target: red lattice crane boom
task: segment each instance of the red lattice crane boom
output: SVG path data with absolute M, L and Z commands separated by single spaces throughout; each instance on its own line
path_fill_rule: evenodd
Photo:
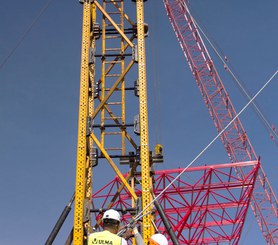
M 221 132 L 236 115 L 236 112 L 215 67 L 213 62 L 206 48 L 192 16 L 183 0 L 163 0 L 169 18 L 184 54 L 206 104 L 218 132 Z M 278 224 L 277 220 L 278 216 L 278 205 L 276 196 L 261 166 L 252 196 L 251 207 L 265 239 L 268 244 L 278 244 Z M 227 152 L 231 162 L 236 162 L 254 160 L 258 158 L 238 117 L 221 135 L 221 139 Z M 237 168 L 238 175 L 244 176 L 243 168 Z

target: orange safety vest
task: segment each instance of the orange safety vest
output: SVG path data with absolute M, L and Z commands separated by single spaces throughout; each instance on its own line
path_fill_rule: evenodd
M 121 242 L 122 238 L 118 236 L 117 235 L 105 230 L 105 231 L 100 232 L 96 232 L 89 235 L 88 240 L 88 245 L 119 245 L 123 244 Z

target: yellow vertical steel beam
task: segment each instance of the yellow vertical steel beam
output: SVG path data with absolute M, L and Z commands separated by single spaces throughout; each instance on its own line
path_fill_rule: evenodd
M 87 204 L 91 202 L 92 193 L 93 171 L 93 164 L 91 160 L 90 161 L 89 156 L 87 156 L 87 158 L 85 170 L 85 176 L 86 180 L 85 185 L 85 199 L 87 200 Z M 95 86 L 94 88 L 95 80 L 95 62 L 91 62 L 89 65 L 89 79 L 90 77 L 89 92 L 88 104 L 89 106 L 88 111 L 88 115 L 90 118 L 93 113 L 94 109 L 94 92 Z M 93 3 L 91 6 L 91 22 L 92 24 L 96 23 L 96 7 Z M 85 221 L 84 226 L 85 229 L 87 234 L 91 233 L 92 232 L 91 225 L 91 219 L 89 219 Z M 95 50 L 95 39 L 94 32 L 90 32 L 93 34 L 91 39 L 91 43 L 90 46 L 92 50 Z M 93 140 L 89 136 L 87 139 L 87 144 L 89 145 L 89 149 L 92 149 L 94 144 Z
M 83 245 L 83 238 L 84 234 L 83 229 L 83 210 L 85 193 L 86 177 L 85 179 L 86 157 L 86 138 L 88 107 L 89 67 L 89 54 L 90 42 L 91 20 L 91 3 L 88 1 L 84 1 L 83 8 L 82 40 L 81 61 L 80 88 L 79 108 L 78 123 L 78 134 L 77 151 L 76 174 L 75 199 L 74 221 L 74 225 L 73 238 L 74 245 Z
M 122 107 L 122 124 L 125 125 L 126 121 L 126 108 L 125 103 L 126 99 L 125 94 L 125 80 L 123 80 L 121 85 L 122 95 L 121 99 Z M 120 20 L 121 26 L 121 30 L 124 34 L 124 3 L 122 0 L 120 10 L 121 15 L 120 16 L 121 22 Z M 125 132 L 126 131 L 122 130 L 121 135 L 122 152 L 122 156 L 126 154 L 125 137 Z M 121 73 L 123 73 L 125 69 L 125 59 L 123 58 L 121 58 Z M 124 38 L 122 38 L 121 43 L 121 53 L 123 54 L 125 50 L 125 47 Z
M 138 72 L 139 94 L 139 102 L 140 124 L 140 149 L 141 169 L 142 191 L 142 209 L 144 210 L 149 204 L 151 200 L 150 190 L 151 190 L 150 170 L 149 153 L 148 117 L 147 96 L 146 68 L 145 47 L 144 19 L 144 5 L 143 0 L 136 0 L 137 26 L 137 30 L 138 46 L 137 44 L 138 52 Z M 151 215 L 147 215 L 143 217 L 143 239 L 147 245 L 147 239 L 152 235 L 151 220 Z M 148 207 L 145 212 L 149 212 L 152 207 Z
M 102 20 L 102 68 L 101 73 L 102 75 L 101 80 L 102 78 L 101 87 L 101 92 L 102 90 L 101 96 L 101 100 L 103 100 L 105 96 L 106 80 L 106 74 L 105 63 L 106 57 L 105 59 L 106 47 L 106 20 L 103 15 Z M 103 126 L 105 124 L 105 111 L 103 107 L 101 110 L 101 125 Z M 105 131 L 104 127 L 101 128 L 101 145 L 104 146 L 105 135 Z M 107 2 L 103 1 L 103 8 L 106 9 L 106 3 Z M 96 1 L 95 4 L 97 3 Z

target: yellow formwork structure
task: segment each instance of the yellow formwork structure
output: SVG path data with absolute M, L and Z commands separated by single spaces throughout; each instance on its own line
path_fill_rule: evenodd
M 138 47 L 138 73 L 139 95 L 140 129 L 140 147 L 141 169 L 142 197 L 142 208 L 145 212 L 149 212 L 151 207 L 149 205 L 151 198 L 150 190 L 151 186 L 150 173 L 149 150 L 148 122 L 147 92 L 146 73 L 146 65 L 145 48 L 144 15 L 144 9 L 143 0 L 139 1 L 137 0 L 136 3 L 137 23 Z M 151 235 L 152 228 L 151 227 L 151 215 L 147 215 L 143 217 L 143 238 L 145 242 Z
M 87 145 L 87 140 L 86 136 L 87 132 L 87 123 L 89 99 L 88 95 L 89 85 L 89 51 L 91 43 L 91 38 L 90 40 L 91 32 L 91 4 L 85 1 L 83 7 L 83 16 L 82 39 L 81 64 L 79 105 L 78 126 L 77 158 L 76 165 L 76 177 L 75 198 L 74 221 L 74 225 L 73 236 L 74 244 L 83 244 L 84 228 L 83 224 L 84 222 L 84 212 L 83 214 L 85 196 L 86 190 L 86 170 L 87 155 L 86 151 Z
M 91 150 L 97 148 L 99 156 L 106 161 L 122 182 L 121 186 L 115 194 L 107 208 L 111 207 L 117 196 L 123 188 L 129 191 L 133 207 L 138 198 L 134 190 L 134 171 L 141 171 L 142 195 L 142 210 L 146 209 L 143 213 L 148 213 L 152 208 L 148 206 L 151 200 L 150 192 L 152 183 L 150 175 L 150 166 L 148 126 L 147 88 L 146 77 L 145 36 L 144 11 L 144 0 L 136 0 L 135 8 L 136 16 L 136 23 L 134 23 L 125 11 L 125 0 L 84 0 L 83 7 L 80 89 L 78 124 L 75 201 L 73 236 L 73 245 L 83 245 L 86 241 L 86 237 L 91 228 L 91 221 L 88 217 L 89 205 L 93 190 L 93 169 L 94 163 Z M 139 108 L 134 108 L 134 112 L 139 109 L 140 142 L 136 144 L 136 140 L 128 128 L 126 92 L 128 90 L 125 79 L 131 72 L 134 76 L 134 65 L 138 63 L 137 75 L 138 86 L 139 100 Z M 126 156 L 130 150 L 135 152 L 139 150 L 141 170 L 138 163 L 129 166 L 128 174 L 125 178 L 114 156 Z M 152 217 L 149 213 L 143 217 L 142 231 L 145 243 L 154 231 L 152 224 Z M 101 72 L 99 80 L 95 79 L 97 71 Z M 98 48 L 97 43 L 101 43 L 101 52 Z M 100 65 L 96 64 L 96 59 L 100 60 Z M 97 23 L 99 17 L 101 25 Z M 119 141 L 113 139 L 119 137 Z M 132 1 L 128 1 L 130 6 Z

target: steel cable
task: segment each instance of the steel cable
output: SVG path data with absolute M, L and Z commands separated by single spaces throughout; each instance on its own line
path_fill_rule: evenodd
M 173 180 L 156 196 L 142 211 L 138 213 L 134 219 L 139 219 L 146 210 L 170 187 L 190 166 L 192 166 L 195 161 L 200 158 L 201 155 L 214 143 L 229 126 L 241 115 L 244 111 L 254 100 L 265 88 L 273 79 L 276 75 L 277 75 L 278 71 L 277 69 L 272 76 L 269 79 L 261 88 L 250 100 L 239 112 L 225 127 L 224 129 L 220 131 L 206 147 L 189 163 Z
M 53 0 L 48 0 L 48 1 L 44 7 L 41 10 L 37 16 L 38 17 L 35 17 L 29 26 L 23 33 L 14 47 L 9 53 L 3 60 L 0 65 L 0 69 L 4 68 L 3 67 L 15 52 L 25 39 L 26 37 L 30 32 L 34 26 L 38 21 L 40 18 L 45 12 L 46 11 Z

